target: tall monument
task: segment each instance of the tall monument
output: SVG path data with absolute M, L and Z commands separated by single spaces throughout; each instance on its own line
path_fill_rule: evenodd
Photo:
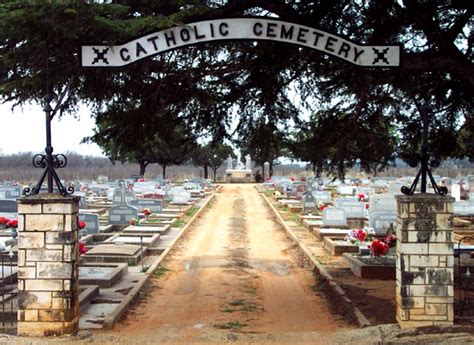
M 225 172 L 226 174 L 226 182 L 231 183 L 246 183 L 253 182 L 252 175 L 250 156 L 248 155 L 244 158 L 246 159 L 245 164 L 241 161 L 241 154 L 242 153 L 238 152 L 235 166 L 234 168 L 230 154 L 227 160 L 227 168 Z

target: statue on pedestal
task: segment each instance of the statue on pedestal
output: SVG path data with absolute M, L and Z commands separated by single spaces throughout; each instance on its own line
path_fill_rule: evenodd
M 238 170 L 244 170 L 245 168 L 242 162 L 241 161 L 241 156 L 240 151 L 237 155 L 237 164 L 235 169 Z

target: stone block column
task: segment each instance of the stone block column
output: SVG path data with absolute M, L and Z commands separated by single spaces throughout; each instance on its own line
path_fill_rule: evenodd
M 454 257 L 452 237 L 452 218 L 454 198 L 430 194 L 417 194 L 410 196 L 397 196 L 398 216 L 396 235 L 397 240 L 396 287 L 397 309 L 397 321 L 402 328 L 406 328 L 439 325 L 440 326 L 448 326 L 453 324 L 453 304 L 454 294 L 453 275 Z
M 79 260 L 78 245 L 78 227 L 77 220 L 79 208 L 79 197 L 65 197 L 54 194 L 40 194 L 35 196 L 25 197 L 18 200 L 18 288 L 19 292 L 18 307 L 18 335 L 33 336 L 46 336 L 68 334 L 73 334 L 78 330 L 79 310 L 78 267 Z

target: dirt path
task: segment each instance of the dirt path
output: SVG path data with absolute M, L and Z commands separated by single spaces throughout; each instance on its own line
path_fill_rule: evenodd
M 250 185 L 226 185 L 208 210 L 164 264 L 171 270 L 164 276 L 153 280 L 153 288 L 147 299 L 132 311 L 126 319 L 115 327 L 114 332 L 124 336 L 143 335 L 148 337 L 182 343 L 215 339 L 217 333 L 221 336 L 226 335 L 230 341 L 239 334 L 291 334 L 302 332 L 329 332 L 348 327 L 346 323 L 331 315 L 323 297 L 313 290 L 314 279 L 309 269 L 305 268 L 293 245 L 278 227 L 255 188 Z

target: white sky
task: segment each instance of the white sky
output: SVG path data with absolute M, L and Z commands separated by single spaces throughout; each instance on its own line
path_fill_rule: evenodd
M 35 152 L 39 153 L 43 151 L 46 145 L 45 132 L 45 116 L 40 105 L 34 104 L 24 106 L 22 110 L 19 106 L 12 113 L 11 104 L 0 104 L 0 151 L 4 154 L 13 154 L 21 152 Z M 87 107 L 83 105 L 79 107 L 78 118 L 66 113 L 60 120 L 57 114 L 51 123 L 52 131 L 52 145 L 54 149 L 54 153 L 64 153 L 68 151 L 73 151 L 84 155 L 103 156 L 102 151 L 96 144 L 80 144 L 80 141 L 85 137 L 93 134 L 94 122 Z

